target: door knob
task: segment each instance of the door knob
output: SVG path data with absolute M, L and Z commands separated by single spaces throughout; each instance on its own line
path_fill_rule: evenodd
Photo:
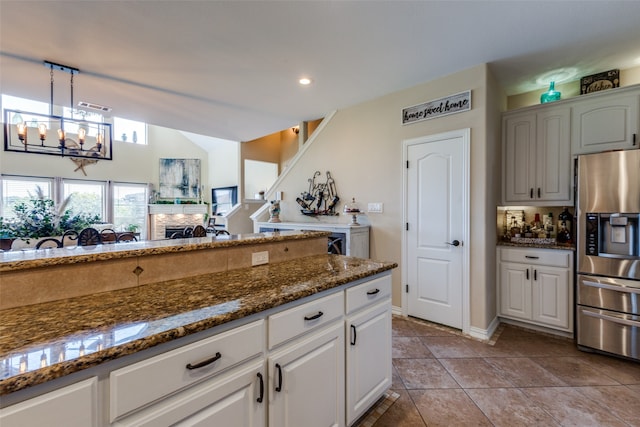
M 446 244 L 451 245 L 456 247 L 461 245 L 461 242 L 457 240 L 453 240 L 453 242 L 445 242 Z

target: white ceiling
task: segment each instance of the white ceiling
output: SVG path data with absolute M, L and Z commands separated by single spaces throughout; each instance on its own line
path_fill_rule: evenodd
M 634 61 L 640 58 L 640 1 L 202 1 L 14 1 L 0 0 L 0 88 L 3 93 L 49 101 L 49 70 L 43 66 L 44 59 L 80 69 L 75 79 L 74 101 L 87 101 L 112 107 L 114 115 L 201 134 L 238 141 L 251 140 L 352 105 L 488 62 L 508 95 L 543 88 L 535 79 L 541 74 L 563 67 L 575 67 L 575 78 L 615 68 L 624 69 L 640 65 Z M 58 71 L 55 76 L 55 103 L 69 104 L 69 75 Z M 307 75 L 315 81 L 308 87 L 299 87 L 297 79 Z

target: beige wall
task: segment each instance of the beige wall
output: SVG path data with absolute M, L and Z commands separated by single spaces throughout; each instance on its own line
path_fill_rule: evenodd
M 336 182 L 337 191 L 343 203 L 354 197 L 365 209 L 368 202 L 384 202 L 384 214 L 368 214 L 362 221 L 371 224 L 370 254 L 372 258 L 401 263 L 403 223 L 403 151 L 403 140 L 465 128 L 471 128 L 471 237 L 470 246 L 471 325 L 484 329 L 495 316 L 495 237 L 496 205 L 499 192 L 500 109 L 504 98 L 500 93 L 487 95 L 487 86 L 496 91 L 497 85 L 489 75 L 488 67 L 483 64 L 453 75 L 379 98 L 353 107 L 338 111 L 315 138 L 302 157 L 294 164 L 274 190 L 284 192 L 281 217 L 285 221 L 314 221 L 347 223 L 351 219 L 343 215 L 336 217 L 310 218 L 300 214 L 295 198 L 308 188 L 308 180 L 316 170 L 323 175 L 329 170 Z M 400 121 L 402 108 L 468 90 L 472 90 L 472 111 L 466 112 L 403 126 Z M 401 267 L 393 271 L 393 305 L 401 306 L 402 293 Z
M 159 186 L 159 158 L 194 158 L 201 159 L 201 176 L 204 181 L 208 176 L 208 153 L 194 144 L 179 131 L 156 126 L 149 126 L 147 131 L 148 145 L 139 145 L 114 141 L 113 150 L 113 161 L 102 160 L 93 165 L 86 166 L 87 177 L 83 175 L 81 171 L 73 171 L 76 167 L 68 157 L 64 157 L 0 151 L 0 170 L 2 174 L 71 178 L 75 179 L 106 180 L 140 183 L 153 183 L 155 188 Z M 205 201 L 210 199 L 209 191 L 205 191 Z M 209 187 L 209 183 L 205 181 L 205 189 Z

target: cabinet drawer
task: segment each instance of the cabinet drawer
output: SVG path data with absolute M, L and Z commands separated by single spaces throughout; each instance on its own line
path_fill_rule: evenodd
M 260 320 L 171 351 L 114 371 L 110 375 L 110 418 L 112 422 L 119 417 L 174 392 L 244 361 L 261 353 L 264 346 L 264 321 Z M 201 367 L 193 366 L 214 358 L 213 362 Z M 187 368 L 188 364 L 192 369 Z
M 16 404 L 0 410 L 0 426 L 5 427 L 48 426 L 83 427 L 98 426 L 98 383 L 97 376 Z
M 504 261 L 522 263 L 533 265 L 543 265 L 568 268 L 571 267 L 571 263 L 572 255 L 570 251 L 547 249 L 531 249 L 509 248 L 501 248 L 501 255 L 500 260 Z
M 338 292 L 333 294 L 288 310 L 270 316 L 268 320 L 269 346 L 270 349 L 301 334 L 308 332 L 323 325 L 327 324 L 341 317 L 344 312 L 344 296 L 342 292 Z
M 378 278 L 348 289 L 346 291 L 346 312 L 349 314 L 360 309 L 380 301 L 391 298 L 391 276 L 387 276 Z

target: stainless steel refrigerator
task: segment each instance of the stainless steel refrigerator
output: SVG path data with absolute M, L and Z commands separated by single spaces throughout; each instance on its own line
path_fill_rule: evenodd
M 577 221 L 577 306 L 576 310 L 577 332 L 577 343 L 580 349 L 605 352 L 633 359 L 640 360 L 640 162 L 640 150 L 627 150 L 578 156 Z

